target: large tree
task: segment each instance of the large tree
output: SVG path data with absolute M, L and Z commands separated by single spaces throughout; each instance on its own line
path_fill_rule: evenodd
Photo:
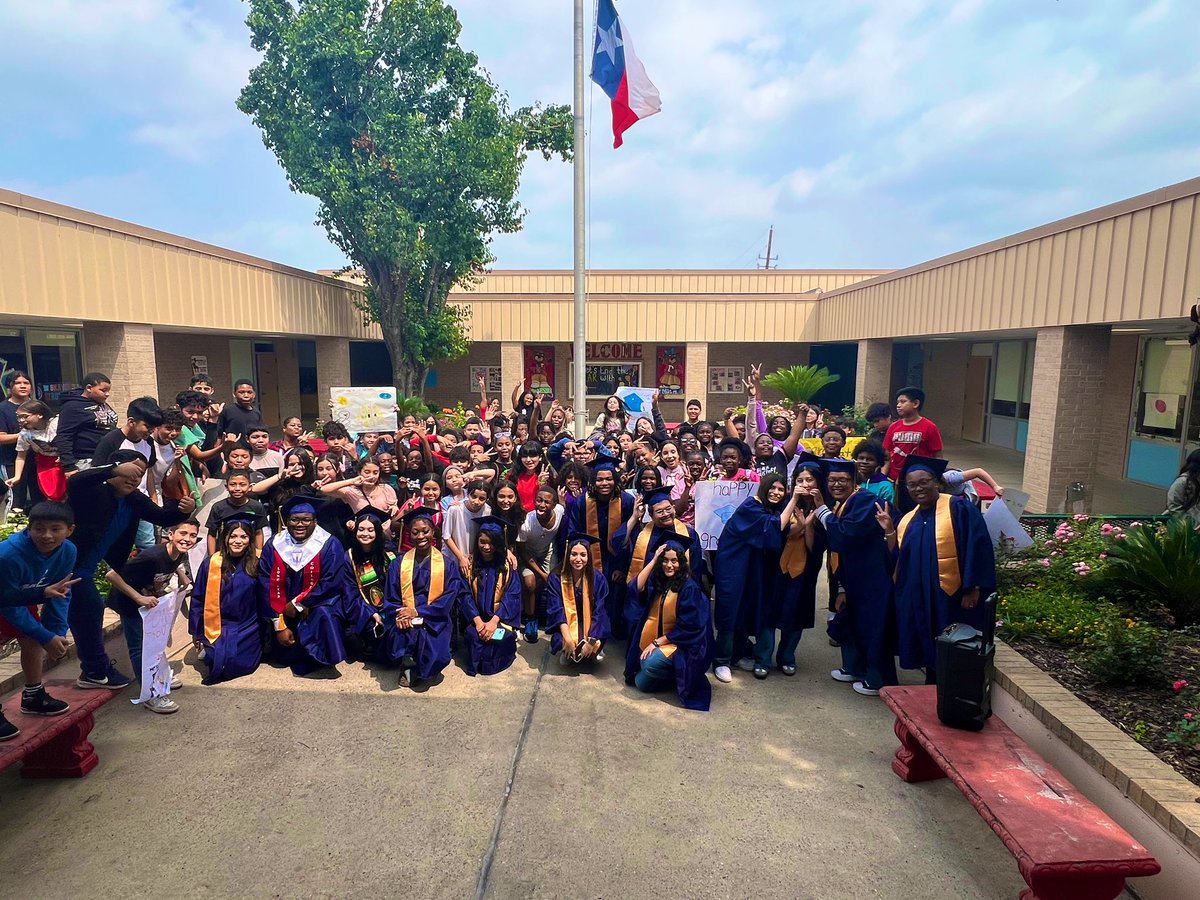
M 525 213 L 515 199 L 527 151 L 570 157 L 571 117 L 569 106 L 525 107 L 514 111 L 475 57 L 459 45 L 460 24 L 453 9 L 440 0 L 249 0 L 252 46 L 264 55 L 239 97 L 238 107 L 255 121 L 286 172 L 291 188 L 319 199 L 318 221 L 367 280 L 365 315 L 379 323 L 393 363 L 397 387 L 406 395 L 420 395 L 432 361 L 465 356 L 468 344 L 460 312 L 445 302 L 452 286 L 473 282 L 493 259 L 489 249 L 493 234 L 518 231 Z

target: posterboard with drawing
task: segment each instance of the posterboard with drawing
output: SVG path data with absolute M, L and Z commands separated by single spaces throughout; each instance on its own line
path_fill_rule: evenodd
M 695 527 L 704 550 L 716 550 L 720 535 L 725 525 L 739 506 L 755 493 L 758 483 L 746 481 L 706 481 L 695 484 Z
M 652 388 L 645 388 L 621 386 L 616 389 L 615 395 L 622 401 L 628 413 L 627 428 L 632 433 L 638 420 L 642 418 L 649 418 L 653 423 L 652 406 L 652 400 L 656 390 Z
M 1035 542 L 1019 521 L 1029 499 L 1029 494 L 1013 489 L 1008 489 L 1002 499 L 992 502 L 984 513 L 984 520 L 995 548 L 1004 552 L 1015 552 L 1031 546 Z
M 397 428 L 396 412 L 397 394 L 395 387 L 381 386 L 377 387 L 334 387 L 330 389 L 332 418 L 344 425 L 348 431 L 356 433 L 371 432 L 394 432 Z
M 141 683 L 141 694 L 133 703 L 141 703 L 156 697 L 169 695 L 172 676 L 167 655 L 173 625 L 182 600 L 177 577 L 172 575 L 167 591 L 159 597 L 157 605 L 150 609 L 140 608 L 139 612 L 142 618 L 143 636 Z

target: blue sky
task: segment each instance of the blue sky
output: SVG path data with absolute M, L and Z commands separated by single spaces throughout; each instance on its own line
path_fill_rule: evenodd
M 1192 0 L 840 0 L 836 3 L 794 0 L 622 0 L 617 6 L 663 99 L 663 113 L 634 126 L 621 150 L 612 151 L 606 97 L 590 90 L 590 265 L 599 268 L 751 267 L 774 223 L 779 264 L 785 267 L 888 267 L 908 265 L 1200 174 L 1200 55 L 1195 52 L 1200 6 Z M 0 186 L 312 269 L 343 262 L 313 221 L 315 200 L 289 192 L 280 168 L 234 101 L 255 59 L 244 24 L 245 4 L 231 0 L 0 0 L 0 104 Z M 568 0 L 458 0 L 464 40 L 516 104 L 570 101 L 571 23 Z M 523 233 L 496 238 L 498 268 L 571 266 L 571 178 L 569 166 L 536 158 L 526 166 L 520 198 L 528 213 Z

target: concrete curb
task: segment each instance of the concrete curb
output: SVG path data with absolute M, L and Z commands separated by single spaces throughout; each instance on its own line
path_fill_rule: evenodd
M 7 695 L 24 687 L 25 679 L 21 668 L 19 652 L 0 660 L 0 699 Z M 103 632 L 105 642 L 121 633 L 121 623 L 116 614 L 106 610 L 106 619 L 111 616 L 112 620 L 104 623 Z M 75 645 L 72 641 L 63 659 L 47 664 L 45 670 L 47 674 L 53 672 L 57 667 L 78 659 Z

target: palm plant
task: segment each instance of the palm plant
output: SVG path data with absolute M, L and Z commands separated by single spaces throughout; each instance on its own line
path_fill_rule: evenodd
M 806 365 L 780 369 L 762 378 L 762 384 L 778 391 L 791 403 L 806 403 L 819 391 L 826 386 L 841 379 L 838 374 L 831 374 L 827 368 L 813 365 Z
M 1168 521 L 1165 526 L 1153 527 L 1146 525 L 1126 529 L 1122 540 L 1114 540 L 1108 549 L 1107 564 L 1102 572 L 1104 581 L 1126 596 L 1144 596 L 1146 605 L 1165 607 L 1174 618 L 1177 626 L 1186 626 L 1200 623 L 1200 534 L 1186 516 L 1177 516 Z

